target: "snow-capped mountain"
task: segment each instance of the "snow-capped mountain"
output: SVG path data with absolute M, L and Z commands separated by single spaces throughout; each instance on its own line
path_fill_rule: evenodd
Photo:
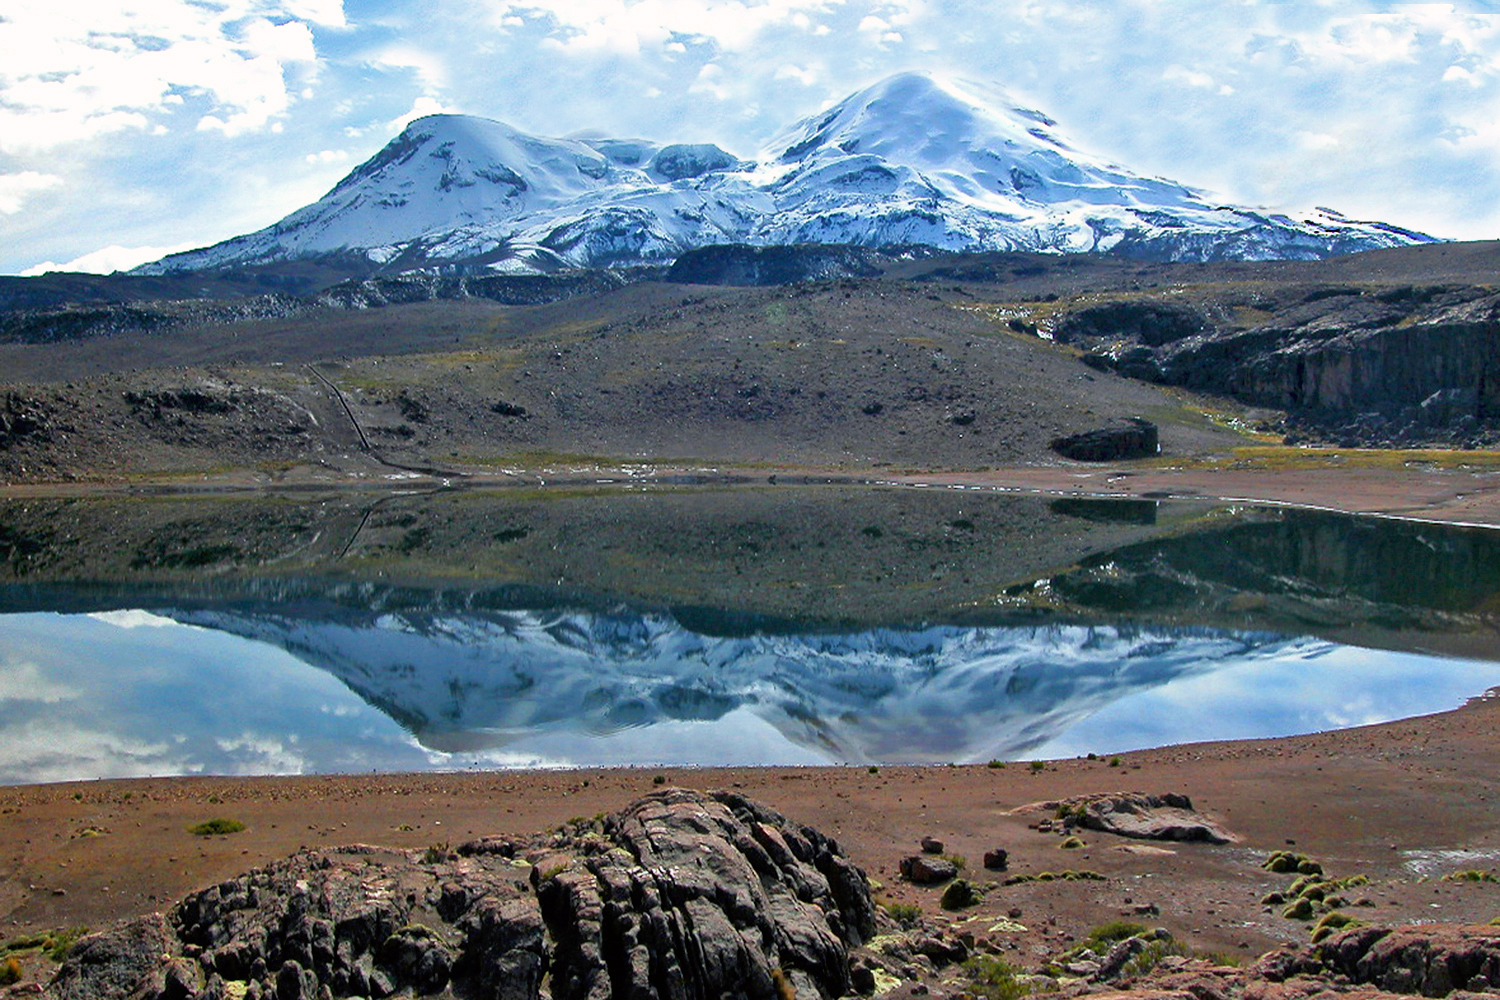
M 500 122 L 452 114 L 421 118 L 319 200 L 264 230 L 144 265 L 140 273 L 165 273 L 339 255 L 363 258 L 389 271 L 448 266 L 514 271 L 669 261 L 686 250 L 712 244 L 848 243 L 869 246 L 917 244 L 950 250 L 1111 251 L 1164 260 L 1310 258 L 1429 241 L 1427 236 L 1385 224 L 1352 221 L 1324 208 L 1298 217 L 1223 206 L 1178 183 L 1142 176 L 1070 147 L 1052 120 L 987 87 L 908 72 L 886 79 L 789 128 L 753 157 L 741 159 L 713 145 L 661 144 L 588 135 L 558 139 L 528 135 Z
M 836 762 L 978 761 L 1015 756 L 1054 739 L 1080 720 L 1127 695 L 1160 684 L 1327 643 L 1259 634 L 1190 629 L 1063 626 L 999 628 L 931 627 L 856 632 L 724 637 L 695 633 L 667 615 L 552 611 L 386 612 L 345 610 L 305 617 L 271 609 L 164 611 L 178 621 L 270 643 L 333 675 L 435 752 L 480 754 L 545 740 L 559 746 L 633 736 L 637 746 L 651 743 L 647 729 L 716 722 L 740 732 L 749 724 L 781 749 L 737 744 L 705 763 L 758 763 L 770 759 Z

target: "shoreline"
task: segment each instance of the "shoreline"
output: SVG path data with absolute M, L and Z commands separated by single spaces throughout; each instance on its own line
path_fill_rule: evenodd
M 368 843 L 417 851 L 491 835 L 521 835 L 618 808 L 662 786 L 733 789 L 837 838 L 851 858 L 882 884 L 883 899 L 920 907 L 929 917 L 984 931 L 1020 909 L 1022 931 L 990 932 L 1024 960 L 1080 937 L 1105 920 L 1142 914 L 1196 949 L 1252 956 L 1282 943 L 1306 943 L 1307 927 L 1259 901 L 1286 880 L 1258 867 L 1266 853 L 1290 846 L 1321 861 L 1334 876 L 1366 875 L 1371 918 L 1393 923 L 1432 919 L 1480 923 L 1500 914 L 1500 887 L 1440 880 L 1447 870 L 1497 868 L 1500 850 L 1500 699 L 1491 694 L 1449 712 L 1363 727 L 1273 739 L 1176 745 L 1106 756 L 1017 765 L 752 768 L 608 768 L 464 773 L 118 779 L 0 787 L 0 938 L 62 927 L 91 926 L 156 910 L 196 889 L 302 849 Z M 1058 835 L 1034 827 L 1051 813 L 1029 805 L 1087 793 L 1181 793 L 1237 837 L 1231 845 L 1154 844 L 1087 832 L 1083 849 L 1063 850 Z M 1011 851 L 1011 874 L 1070 869 L 1097 871 L 1105 881 L 993 886 L 977 909 L 953 915 L 937 907 L 939 891 L 907 884 L 895 871 L 923 836 L 934 836 L 969 861 L 969 878 L 994 878 L 977 860 L 995 846 Z M 193 837 L 187 827 L 220 816 L 244 821 L 249 829 L 231 836 Z
M 242 472 L 200 477 L 176 476 L 120 482 L 102 480 L 0 485 L 0 500 L 84 496 L 182 496 L 354 490 L 399 493 L 451 489 L 485 490 L 527 488 L 628 488 L 714 486 L 841 486 L 974 489 L 1044 496 L 1183 501 L 1274 506 L 1478 527 L 1500 527 L 1500 468 L 1331 467 L 1254 468 L 1216 465 L 1199 467 L 1120 465 L 1021 466 L 967 471 L 930 471 L 802 467 L 769 469 L 720 464 L 666 466 L 579 463 L 487 474 L 376 476 L 306 467 L 275 476 Z

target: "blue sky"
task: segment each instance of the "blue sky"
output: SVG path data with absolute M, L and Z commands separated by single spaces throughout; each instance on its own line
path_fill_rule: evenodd
M 9 0 L 0 11 L 0 274 L 56 263 L 106 270 L 260 228 L 316 198 L 418 115 L 445 110 L 483 115 L 550 136 L 585 129 L 671 141 L 712 141 L 744 156 L 784 126 L 892 72 L 923 68 L 990 83 L 1054 117 L 1078 147 L 1213 192 L 1234 203 L 1285 209 L 1325 206 L 1454 238 L 1500 237 L 1500 18 L 1490 4 L 1250 3 L 1159 0 L 1059 4 L 1004 0 L 528 0 Z

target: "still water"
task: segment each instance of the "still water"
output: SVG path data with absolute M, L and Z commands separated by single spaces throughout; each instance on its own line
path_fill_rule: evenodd
M 0 783 L 137 775 L 310 773 L 543 766 L 966 762 L 1113 752 L 1191 740 L 1279 735 L 1351 726 L 1450 708 L 1500 683 L 1500 533 L 1309 513 L 951 493 L 811 488 L 590 492 L 47 501 L 0 504 Z

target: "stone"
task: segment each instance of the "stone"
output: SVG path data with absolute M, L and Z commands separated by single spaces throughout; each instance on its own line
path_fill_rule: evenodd
M 944 843 L 940 840 L 930 837 L 923 837 L 920 842 L 921 850 L 927 854 L 942 854 L 944 849 Z
M 986 870 L 1003 871 L 1008 870 L 1008 851 L 1003 848 L 997 848 L 986 851 L 983 856 L 983 865 Z
M 663 789 L 592 826 L 524 839 L 476 841 L 435 862 L 415 852 L 359 846 L 304 852 L 193 894 L 166 915 L 139 918 L 81 940 L 45 993 L 60 1000 L 183 1000 L 195 996 L 296 1000 L 448 994 L 483 1000 L 540 1000 L 547 980 L 550 1000 L 668 1000 L 729 995 L 771 1000 L 788 990 L 807 1000 L 830 1000 L 856 989 L 849 953 L 875 935 L 876 912 L 867 880 L 828 837 L 732 793 Z M 519 879 L 511 855 L 539 859 L 529 882 Z
M 902 859 L 899 865 L 900 874 L 909 881 L 919 885 L 935 885 L 956 877 L 958 873 L 957 865 L 951 861 L 938 857 L 916 855 Z
M 1194 810 L 1190 798 L 1182 794 L 1150 795 L 1135 793 L 1092 797 L 1071 805 L 1070 813 L 1079 827 L 1131 838 L 1186 842 L 1228 843 L 1234 839 L 1228 832 Z
M 1160 450 L 1158 429 L 1155 424 L 1142 418 L 1132 417 L 1113 425 L 1053 439 L 1050 444 L 1051 449 L 1066 458 L 1078 461 L 1100 462 L 1121 461 L 1155 456 Z

